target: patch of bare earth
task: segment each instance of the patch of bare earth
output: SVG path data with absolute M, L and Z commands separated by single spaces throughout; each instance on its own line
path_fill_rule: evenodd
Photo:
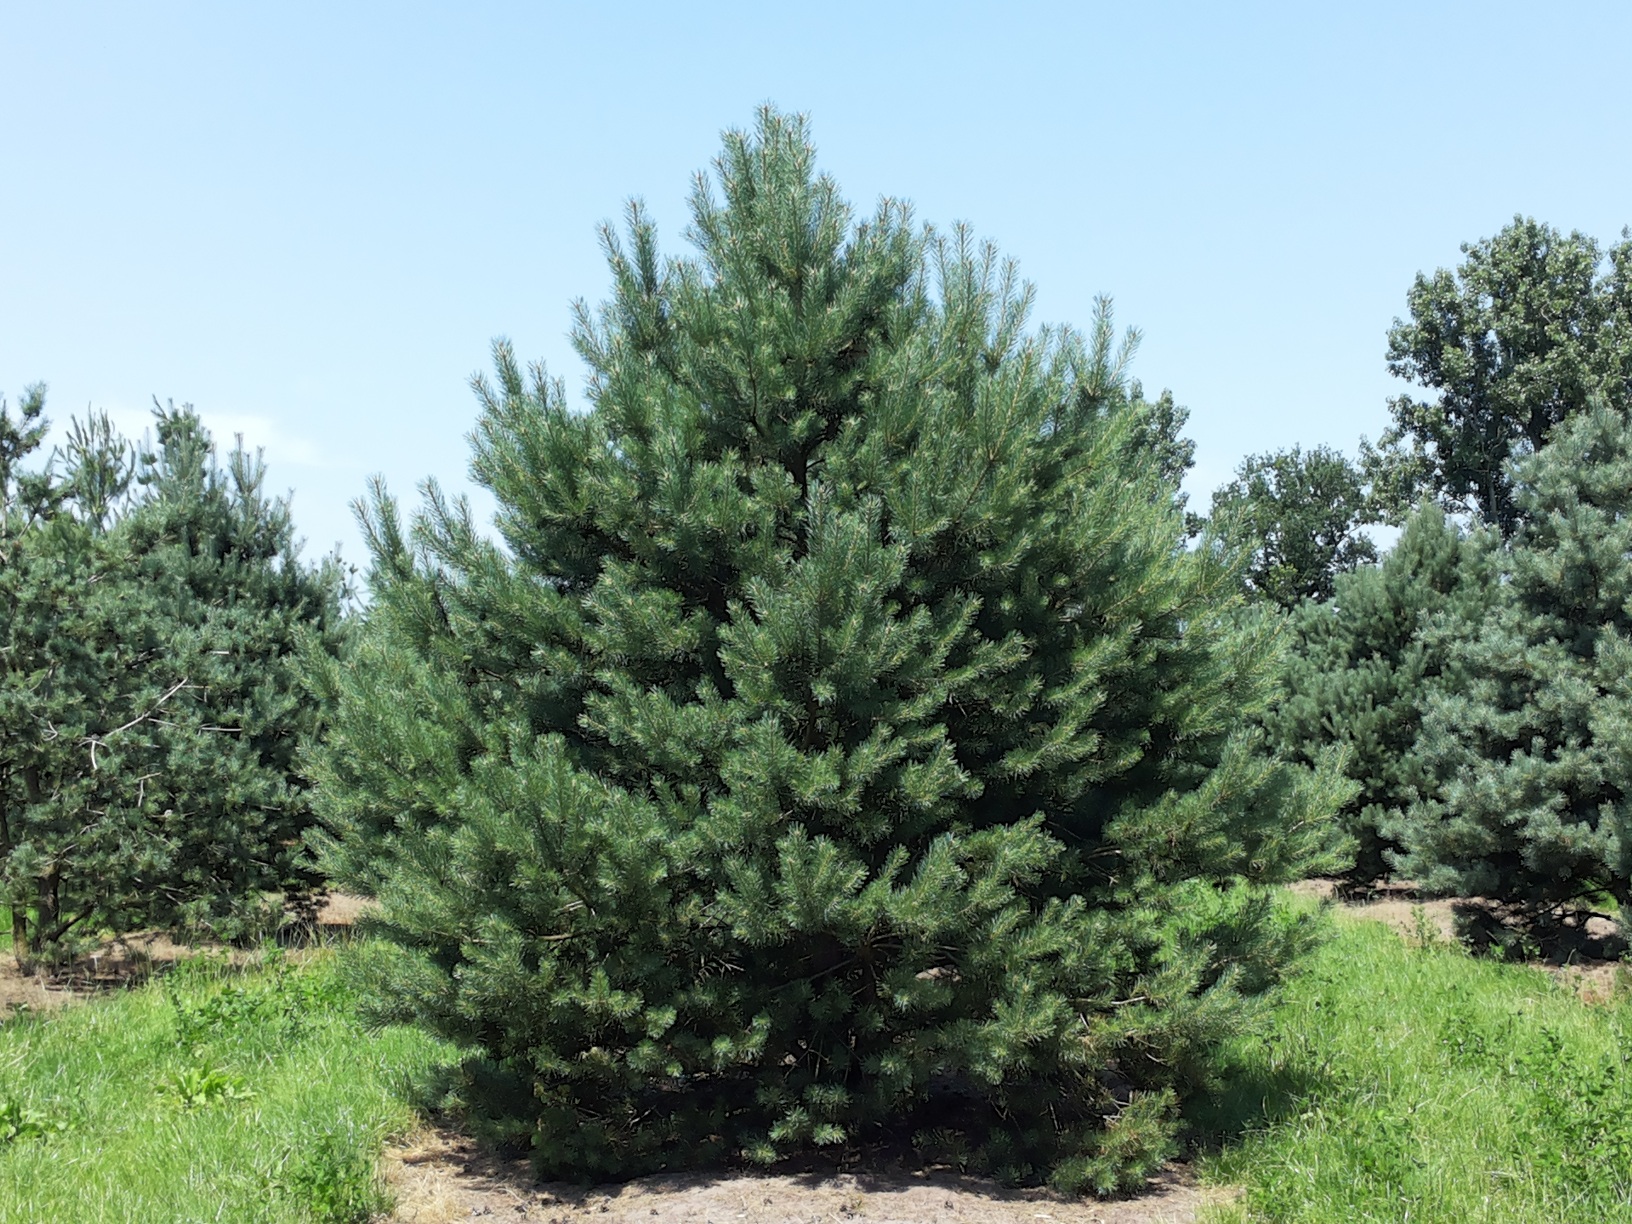
M 50 1010 L 113 989 L 138 984 L 188 958 L 207 953 L 241 966 L 257 955 L 254 950 L 211 944 L 179 943 L 160 933 L 144 932 L 105 941 L 67 963 L 20 969 L 11 953 L 0 953 L 0 1021 L 17 1012 Z M 304 927 L 291 955 L 297 959 L 302 955 L 300 944 L 311 945 L 314 936 L 341 934 L 349 930 L 372 902 L 341 894 L 329 894 L 317 911 L 315 927 Z
M 1382 882 L 1367 889 L 1343 894 L 1333 880 L 1306 880 L 1291 887 L 1293 892 L 1334 902 L 1339 910 L 1352 916 L 1384 923 L 1412 943 L 1460 943 L 1462 926 L 1472 917 L 1496 915 L 1496 904 L 1484 898 L 1420 898 L 1414 885 L 1406 882 Z M 1544 969 L 1586 1003 L 1600 1004 L 1626 992 L 1628 967 L 1618 954 L 1625 941 L 1616 923 L 1602 916 L 1591 916 L 1577 926 L 1560 928 L 1556 933 L 1556 944 L 1531 962 Z
M 441 1224 L 486 1217 L 533 1221 L 537 1224 L 651 1224 L 656 1221 L 690 1224 L 1035 1224 L 1192 1224 L 1202 1204 L 1227 1200 L 1228 1193 L 1194 1186 L 1179 1166 L 1151 1181 L 1147 1194 L 1121 1201 L 1072 1200 L 1045 1190 L 1011 1190 L 982 1179 L 945 1172 L 818 1172 L 806 1174 L 723 1173 L 718 1175 L 659 1176 L 594 1188 L 535 1181 L 527 1161 L 502 1161 L 486 1156 L 470 1139 L 446 1131 L 427 1131 L 386 1153 L 385 1174 L 398 1204 L 390 1219 L 397 1224 Z

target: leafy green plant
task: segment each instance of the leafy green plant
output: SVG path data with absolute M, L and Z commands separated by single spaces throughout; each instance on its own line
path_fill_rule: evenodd
M 1590 1060 L 1567 1046 L 1556 1031 L 1544 1025 L 1533 1039 L 1515 1051 L 1502 1071 L 1518 1077 L 1528 1091 L 1527 1107 L 1519 1114 L 1517 1151 L 1535 1174 L 1574 1187 L 1583 1201 L 1624 1210 L 1632 1205 L 1632 1074 L 1629 1070 L 1624 1033 L 1616 1026 L 1617 1055 Z
M 183 1110 L 191 1110 L 222 1103 L 235 1103 L 252 1099 L 257 1093 L 246 1082 L 243 1077 L 219 1068 L 187 1066 L 161 1076 L 158 1085 L 159 1094 Z
M 265 948 L 256 974 L 234 974 L 204 958 L 184 967 L 170 980 L 168 995 L 174 1013 L 177 1044 L 188 1049 L 229 1042 L 251 1034 L 259 1041 L 299 1042 L 315 1022 L 333 1013 L 346 994 L 337 977 L 299 972 L 280 948 Z M 198 989 L 198 980 L 219 976 L 222 983 Z
M 25 1105 L 17 1099 L 5 1097 L 0 1099 L 0 1146 L 23 1140 L 46 1137 L 62 1133 L 69 1128 L 68 1117 L 57 1111 L 45 1111 Z
M 376 1165 L 378 1142 L 366 1142 L 350 1128 L 327 1129 L 287 1160 L 286 1170 L 275 1186 L 293 1200 L 313 1224 L 366 1224 L 391 1207 L 391 1200 Z

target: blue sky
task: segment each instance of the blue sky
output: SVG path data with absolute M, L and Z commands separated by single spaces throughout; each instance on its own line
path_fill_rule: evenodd
M 96 405 L 139 427 L 152 396 L 194 403 L 213 427 L 265 447 L 275 488 L 290 488 L 308 546 L 362 560 L 348 505 L 377 471 L 402 495 L 426 475 L 462 487 L 475 408 L 465 384 L 499 334 L 579 387 L 581 372 L 566 340 L 569 301 L 605 294 L 595 229 L 639 194 L 678 252 L 688 180 L 763 100 L 810 114 L 824 164 L 863 211 L 883 193 L 909 199 L 929 222 L 966 221 L 1017 259 L 1039 289 L 1039 321 L 1085 323 L 1100 292 L 1145 336 L 1134 374 L 1190 406 L 1201 500 L 1250 452 L 1321 442 L 1349 450 L 1387 426 L 1384 338 L 1415 272 L 1456 263 L 1459 244 L 1491 234 L 1518 212 L 1610 241 L 1632 220 L 1631 4 L 912 4 L 858 4 L 4 4 L 0 12 L 0 391 L 46 380 L 57 418 Z

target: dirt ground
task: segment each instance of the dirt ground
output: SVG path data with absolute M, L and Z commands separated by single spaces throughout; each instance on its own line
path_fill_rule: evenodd
M 24 974 L 9 951 L 0 954 L 0 1021 L 18 1011 L 51 1010 L 107 990 L 140 983 L 156 973 L 163 973 L 177 962 L 200 953 L 199 947 L 177 943 L 162 934 L 138 933 L 119 940 L 109 940 L 69 964 L 55 967 L 37 967 Z M 317 916 L 319 929 L 334 932 L 349 929 L 368 902 L 335 893 L 327 898 Z M 250 950 L 220 949 L 210 950 L 240 964 L 255 954 Z
M 390 1219 L 396 1224 L 444 1224 L 488 1216 L 550 1224 L 650 1224 L 655 1220 L 684 1224 L 1036 1224 L 1193 1224 L 1201 1205 L 1229 1198 L 1226 1192 L 1195 1187 L 1178 1167 L 1150 1183 L 1149 1193 L 1127 1201 L 1105 1202 L 1066 1198 L 1044 1190 L 1009 1191 L 985 1180 L 948 1173 L 819 1173 L 804 1175 L 731 1173 L 714 1176 L 653 1177 L 619 1185 L 590 1188 L 534 1181 L 527 1161 L 502 1162 L 485 1157 L 468 1138 L 433 1130 L 387 1152 L 386 1176 L 399 1204 Z
M 1307 880 L 1293 886 L 1293 891 L 1333 901 L 1343 913 L 1384 923 L 1413 944 L 1428 941 L 1454 943 L 1458 941 L 1458 914 L 1492 907 L 1484 898 L 1418 898 L 1412 885 L 1403 882 L 1379 885 L 1360 897 L 1340 898 L 1333 880 Z M 1603 1003 L 1629 986 L 1627 966 L 1619 954 L 1625 940 L 1614 922 L 1593 916 L 1578 933 L 1573 947 L 1556 951 L 1536 962 L 1588 1003 Z

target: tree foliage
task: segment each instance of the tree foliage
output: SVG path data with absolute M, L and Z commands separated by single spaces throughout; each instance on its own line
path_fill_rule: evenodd
M 1422 496 L 1435 497 L 1451 512 L 1475 511 L 1509 537 L 1523 519 L 1506 464 L 1540 450 L 1559 423 L 1584 410 L 1595 393 L 1623 403 L 1632 387 L 1632 235 L 1604 251 L 1595 240 L 1574 231 L 1567 235 L 1531 219 L 1518 217 L 1494 237 L 1461 248 L 1466 258 L 1458 268 L 1417 277 L 1408 295 L 1409 320 L 1396 320 L 1389 334 L 1388 358 L 1390 373 L 1438 393 L 1432 401 L 1400 396 L 1390 402 L 1394 423 L 1367 460 L 1384 501 L 1403 514 Z
M 221 470 L 206 432 L 189 410 L 156 413 L 156 454 L 140 458 L 101 415 L 74 424 L 53 461 L 30 470 L 27 461 L 44 440 L 43 391 L 26 395 L 17 421 L 0 415 L 0 480 L 5 512 L 0 579 L 0 898 L 11 908 L 15 954 L 21 959 L 61 950 L 80 937 L 157 926 L 236 934 L 273 893 L 308 890 L 318 882 L 299 850 L 309 811 L 293 762 L 299 738 L 317 727 L 318 708 L 298 698 L 293 654 L 302 640 L 329 651 L 338 647 L 340 576 L 332 564 L 314 568 L 298 563 L 286 502 L 263 496 L 261 464 L 238 450 Z
M 714 182 L 700 178 L 691 201 L 695 259 L 662 260 L 649 218 L 631 206 L 627 240 L 606 234 L 613 297 L 597 313 L 580 306 L 575 341 L 590 370 L 590 411 L 574 412 L 541 368 L 527 378 L 501 343 L 493 382 L 481 379 L 474 473 L 498 501 L 498 543 L 434 485 L 408 526 L 383 490 L 365 510 L 373 600 L 355 655 L 315 677 L 338 704 L 331 733 L 313 755 L 325 864 L 337 881 L 380 898 L 379 928 L 396 947 L 376 965 L 384 1014 L 422 1021 L 473 1051 L 468 1091 L 502 1113 L 550 1175 L 622 1174 L 742 1153 L 763 1161 L 804 1146 L 867 1141 L 889 1125 L 1004 1174 L 1103 1190 L 1132 1185 L 1170 1149 L 1177 1102 L 1207 1080 L 1213 1057 L 1305 936 L 1257 887 L 1298 876 L 1325 847 L 1333 779 L 1270 761 L 1235 733 L 1239 712 L 1260 706 L 1275 664 L 1273 634 L 1238 629 L 1234 574 L 1215 547 L 1186 551 L 1171 458 L 1148 440 L 1172 434 L 1123 385 L 1110 332 L 1028 331 L 1032 293 L 990 247 L 918 230 L 895 202 L 858 223 L 814 162 L 803 124 L 767 111 L 754 134 L 729 133 Z
M 1434 890 L 1491 897 L 1536 914 L 1588 907 L 1607 896 L 1624 905 L 1632 898 L 1632 807 L 1628 765 L 1632 758 L 1632 429 L 1623 413 L 1601 405 L 1565 421 L 1545 450 L 1514 465 L 1510 475 L 1521 526 L 1504 556 L 1500 595 L 1477 633 L 1466 637 L 1456 652 L 1464 681 L 1434 697 L 1427 716 L 1423 742 L 1441 782 L 1441 793 L 1418 804 L 1406 829 L 1409 850 L 1402 868 Z
M 1337 576 L 1330 601 L 1303 603 L 1291 613 L 1284 696 L 1264 717 L 1270 744 L 1289 758 L 1314 764 L 1334 746 L 1343 749 L 1346 772 L 1359 789 L 1340 811 L 1340 821 L 1355 843 L 1355 861 L 1347 876 L 1364 885 L 1392 873 L 1407 813 L 1416 805 L 1439 795 L 1439 779 L 1420 742 L 1425 711 L 1433 693 L 1459 684 L 1451 662 L 1457 640 L 1480 621 L 1493 594 L 1493 549 L 1486 539 L 1462 534 L 1438 507 L 1429 502 L 1408 520 L 1401 537 L 1381 563 Z
M 1367 492 L 1361 476 L 1342 454 L 1327 447 L 1289 450 L 1247 457 L 1239 467 L 1235 480 L 1214 493 L 1211 517 L 1214 529 L 1249 554 L 1243 580 L 1252 595 L 1291 610 L 1305 600 L 1329 600 L 1338 576 L 1377 559 L 1375 544 L 1361 529 L 1369 520 Z

